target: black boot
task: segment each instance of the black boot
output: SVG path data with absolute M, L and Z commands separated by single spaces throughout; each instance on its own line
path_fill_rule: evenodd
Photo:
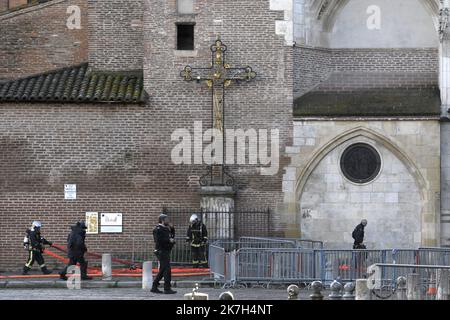
M 28 273 L 31 269 L 31 268 L 24 266 L 23 269 L 22 275 L 28 275 Z
M 178 293 L 170 288 L 164 290 L 164 294 L 174 294 Z
M 155 283 L 154 282 L 151 290 L 152 293 L 162 294 L 163 293 L 162 291 L 158 289 L 159 284 Z
M 46 266 L 45 266 L 41 268 L 42 273 L 46 275 L 50 274 L 53 272 L 50 270 L 48 270 Z
M 81 276 L 81 280 L 92 280 L 93 278 L 89 276 L 88 276 L 87 272 L 88 268 L 88 264 L 86 261 L 86 263 L 80 266 Z

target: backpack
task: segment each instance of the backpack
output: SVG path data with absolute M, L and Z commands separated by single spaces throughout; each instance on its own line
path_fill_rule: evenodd
M 30 246 L 30 241 L 29 234 L 30 230 L 28 229 L 27 228 L 26 234 L 23 240 L 23 247 L 25 250 L 29 250 Z

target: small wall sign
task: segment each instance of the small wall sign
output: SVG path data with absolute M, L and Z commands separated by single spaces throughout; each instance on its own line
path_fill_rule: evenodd
M 105 233 L 122 233 L 122 213 L 101 213 L 101 225 L 100 232 Z
M 64 187 L 65 200 L 76 200 L 76 184 L 65 184 Z
M 86 221 L 87 229 L 86 233 L 89 234 L 98 234 L 98 212 L 86 212 Z

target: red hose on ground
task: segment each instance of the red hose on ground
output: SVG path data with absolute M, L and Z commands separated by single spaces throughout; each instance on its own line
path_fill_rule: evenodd
M 50 274 L 52 275 L 16 275 L 4 276 L 0 276 L 0 280 L 3 279 L 48 279 L 59 278 L 59 275 L 55 274 Z M 206 273 L 185 273 L 173 274 L 172 277 L 184 277 L 205 276 L 209 276 L 209 273 L 204 272 Z M 122 273 L 114 274 L 113 272 L 113 277 L 131 277 L 129 278 L 138 277 L 142 277 L 142 275 L 140 274 L 130 274 Z M 89 276 L 94 277 L 102 277 L 102 275 L 97 273 L 89 273 Z M 156 274 L 155 272 L 154 277 Z
M 113 257 L 112 260 L 114 262 L 121 263 L 127 265 L 134 266 L 138 264 L 132 262 L 132 261 L 116 258 Z M 102 255 L 97 253 L 88 251 L 86 254 L 87 256 L 91 256 L 100 259 L 102 258 Z M 65 247 L 60 246 L 56 244 L 52 244 L 52 248 L 53 247 L 59 250 L 67 253 L 67 251 Z
M 177 267 L 179 268 L 172 268 L 172 275 L 175 277 L 183 277 L 202 276 L 206 276 L 210 274 L 209 269 L 183 268 Z M 142 269 L 138 268 L 131 270 L 127 268 L 119 268 L 117 269 L 113 269 L 112 272 L 113 276 L 120 277 L 142 277 Z M 20 279 L 43 278 L 54 278 L 59 276 L 57 275 L 14 275 L 10 276 L 0 276 L 0 279 L 4 279 L 15 278 Z M 44 250 L 44 253 L 54 258 L 67 264 L 70 260 L 49 250 Z M 102 275 L 101 268 L 97 267 L 88 267 L 89 275 L 96 277 L 100 277 Z M 62 247 L 55 244 L 51 246 L 63 252 L 68 252 Z M 124 263 L 124 262 L 130 262 L 125 260 L 119 259 L 113 259 L 113 261 Z M 94 253 L 90 253 L 91 256 L 101 257 L 101 255 Z M 153 268 L 153 272 L 155 275 L 158 271 L 157 268 Z

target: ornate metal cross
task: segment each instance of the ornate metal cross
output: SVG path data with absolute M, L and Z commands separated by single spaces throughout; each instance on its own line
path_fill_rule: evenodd
M 208 173 L 200 179 L 200 184 L 203 186 L 209 185 L 214 186 L 233 186 L 234 180 L 228 172 L 225 163 L 225 104 L 225 89 L 234 82 L 238 83 L 244 81 L 249 82 L 255 78 L 257 74 L 250 66 L 244 67 L 232 67 L 227 63 L 225 58 L 227 49 L 219 37 L 211 47 L 212 59 L 210 68 L 194 68 L 188 65 L 181 71 L 180 75 L 187 81 L 195 81 L 199 83 L 205 83 L 212 91 L 212 120 L 213 128 L 219 130 L 223 136 L 223 150 L 222 154 L 223 158 L 221 164 L 208 166 Z

